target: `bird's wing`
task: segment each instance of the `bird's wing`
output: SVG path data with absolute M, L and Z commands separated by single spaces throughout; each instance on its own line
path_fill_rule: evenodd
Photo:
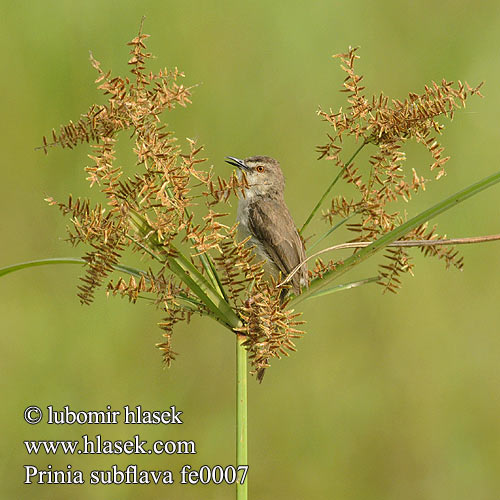
M 248 227 L 250 231 L 259 241 L 265 251 L 271 258 L 285 278 L 301 261 L 305 260 L 305 251 L 303 243 L 297 231 L 292 218 L 284 202 L 276 200 L 260 201 L 249 204 L 249 217 Z M 295 292 L 300 291 L 301 285 L 307 284 L 307 268 L 305 263 L 300 270 L 292 277 L 292 284 Z

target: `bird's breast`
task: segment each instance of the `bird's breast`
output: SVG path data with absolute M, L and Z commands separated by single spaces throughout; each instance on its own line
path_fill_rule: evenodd
M 258 260 L 265 260 L 266 262 L 264 269 L 275 277 L 279 274 L 279 270 L 267 252 L 266 252 L 262 243 L 249 229 L 249 217 L 251 200 L 247 198 L 240 198 L 237 211 L 238 233 L 240 240 L 244 240 L 250 236 L 250 238 L 246 245 L 249 247 L 253 247 Z

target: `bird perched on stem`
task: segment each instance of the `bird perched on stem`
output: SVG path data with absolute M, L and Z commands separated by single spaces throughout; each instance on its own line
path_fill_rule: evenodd
M 305 248 L 284 200 L 285 179 L 278 161 L 268 156 L 253 156 L 242 160 L 228 155 L 226 162 L 238 168 L 240 178 L 243 171 L 249 185 L 240 197 L 238 206 L 237 219 L 239 223 L 238 230 L 243 238 L 250 236 L 249 245 L 254 246 L 258 257 L 266 260 L 266 268 L 275 279 L 284 278 L 299 264 L 305 260 Z M 301 287 L 307 286 L 308 280 L 307 267 L 305 263 L 293 276 L 291 281 L 292 291 L 296 294 L 300 293 Z M 287 292 L 285 288 L 281 296 L 283 300 Z

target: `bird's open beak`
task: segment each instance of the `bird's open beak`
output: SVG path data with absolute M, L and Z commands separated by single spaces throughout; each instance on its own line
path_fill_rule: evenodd
M 234 157 L 228 156 L 225 161 L 229 164 L 238 168 L 248 171 L 249 167 L 247 166 L 243 160 Z

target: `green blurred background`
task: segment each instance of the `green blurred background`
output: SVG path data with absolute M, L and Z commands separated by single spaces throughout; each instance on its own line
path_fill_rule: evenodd
M 189 109 L 177 109 L 165 118 L 180 138 L 191 137 L 206 145 L 206 154 L 219 175 L 229 175 L 224 155 L 268 154 L 281 160 L 287 179 L 287 200 L 297 224 L 301 224 L 333 174 L 329 163 L 316 161 L 315 145 L 324 144 L 327 127 L 315 114 L 319 106 L 337 108 L 345 103 L 338 89 L 344 76 L 330 55 L 361 45 L 359 67 L 368 91 L 400 98 L 435 79 L 486 81 L 483 100 L 475 99 L 447 125 L 443 142 L 452 156 L 446 178 L 429 184 L 426 191 L 406 207 L 410 216 L 498 169 L 500 82 L 499 52 L 500 4 L 494 1 L 348 2 L 233 2 L 110 1 L 46 2 L 2 2 L 1 26 L 2 48 L 2 240 L 0 265 L 44 257 L 81 255 L 63 241 L 66 221 L 42 200 L 47 194 L 59 199 L 88 192 L 83 171 L 89 149 L 53 150 L 48 157 L 33 149 L 53 127 L 78 117 L 88 106 L 103 99 L 94 86 L 95 73 L 88 61 L 88 51 L 116 74 L 127 72 L 127 41 L 135 36 L 142 15 L 146 15 L 145 32 L 151 34 L 148 47 L 157 57 L 149 67 L 177 66 L 187 73 L 186 84 L 199 83 Z M 405 277 L 402 291 L 396 297 L 373 285 L 304 303 L 307 333 L 293 357 L 274 363 L 261 386 L 250 380 L 250 498 L 257 499 L 498 499 L 500 494 L 500 428 L 499 243 L 463 248 L 465 271 L 445 270 L 443 264 L 415 253 L 416 277 Z M 80 269 L 71 265 L 25 271 L 2 278 L 0 291 L 3 412 L 0 417 L 3 430 L 0 497 L 53 499 L 234 498 L 233 486 L 94 486 L 24 485 L 23 463 L 65 470 L 68 463 L 84 471 L 136 464 L 143 469 L 170 469 L 176 473 L 186 463 L 194 466 L 234 463 L 234 345 L 231 336 L 208 318 L 177 326 L 174 341 L 179 357 L 170 370 L 164 370 L 154 345 L 161 336 L 155 324 L 162 315 L 141 303 L 134 306 L 100 292 L 93 307 L 81 307 L 75 295 Z M 104 439 L 127 439 L 138 433 L 145 439 L 194 439 L 198 445 L 196 456 L 26 456 L 23 439 L 78 439 L 84 434 L 102 434 Z M 142 405 L 150 409 L 167 409 L 172 403 L 185 412 L 183 426 L 28 426 L 21 415 L 29 404 L 62 406 L 68 404 L 76 410 Z M 500 187 L 495 187 L 438 218 L 439 230 L 453 237 L 498 233 Z M 429 178 L 429 157 L 422 147 L 408 147 L 408 164 Z M 345 279 L 370 276 L 374 268 L 369 265 Z M 318 219 L 310 231 L 318 233 L 326 227 Z

